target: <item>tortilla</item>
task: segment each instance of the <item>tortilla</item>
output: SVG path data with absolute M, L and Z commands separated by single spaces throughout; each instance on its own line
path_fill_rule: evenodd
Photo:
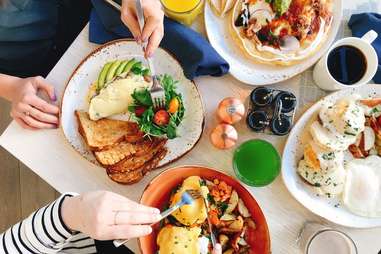
M 318 50 L 325 40 L 332 23 L 331 0 L 292 0 L 287 10 L 280 15 L 274 4 L 275 0 L 271 1 L 267 0 L 237 0 L 231 16 L 231 25 L 233 37 L 244 52 L 252 59 L 259 62 L 274 65 L 293 65 L 305 59 Z M 292 39 L 294 47 L 284 48 L 284 41 Z

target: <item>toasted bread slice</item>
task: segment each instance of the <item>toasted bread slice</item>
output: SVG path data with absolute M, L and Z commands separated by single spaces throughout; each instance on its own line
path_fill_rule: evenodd
M 113 173 L 131 172 L 140 168 L 147 162 L 151 160 L 158 152 L 162 150 L 167 141 L 166 139 L 153 139 L 152 141 L 152 145 L 138 156 L 135 155 L 127 158 L 115 164 L 110 166 L 107 168 L 108 172 Z
M 131 142 L 135 142 L 139 140 L 143 137 L 143 133 L 141 133 L 137 124 L 133 122 L 122 121 L 118 120 L 107 119 L 103 119 L 96 121 L 90 120 L 87 112 L 79 111 L 75 111 L 78 121 L 79 131 L 85 140 L 85 141 L 92 151 L 97 151 L 102 150 L 110 148 L 114 145 L 124 140 Z
M 97 160 L 100 164 L 104 166 L 108 166 L 113 165 L 128 157 L 135 155 L 136 156 L 140 156 L 152 146 L 152 141 L 147 139 L 140 142 L 134 143 L 130 143 L 126 141 L 122 141 L 122 142 L 114 146 L 109 149 L 100 151 L 95 151 L 94 154 Z
M 107 171 L 109 177 L 114 181 L 118 183 L 125 184 L 132 184 L 137 182 L 141 180 L 144 176 L 146 174 L 150 171 L 156 168 L 158 164 L 165 156 L 167 152 L 167 149 L 163 147 L 160 151 L 159 150 L 152 159 L 144 164 L 143 166 L 135 170 L 128 172 L 115 172 L 108 170 Z

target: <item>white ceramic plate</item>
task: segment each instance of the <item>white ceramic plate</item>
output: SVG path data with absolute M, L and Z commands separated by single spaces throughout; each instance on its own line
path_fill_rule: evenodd
M 69 80 L 63 96 L 61 110 L 61 126 L 65 136 L 74 149 L 80 153 L 86 159 L 98 165 L 93 155 L 88 149 L 78 131 L 78 127 L 76 118 L 74 114 L 74 110 L 83 110 L 88 111 L 88 104 L 86 98 L 91 83 L 96 80 L 101 69 L 106 62 L 118 59 L 129 59 L 133 57 L 140 60 L 144 63 L 141 47 L 134 42 L 129 40 L 118 40 L 106 44 L 97 49 L 84 59 L 76 69 Z M 153 59 L 157 74 L 170 74 L 174 79 L 179 81 L 178 90 L 183 96 L 184 104 L 186 110 L 183 122 L 178 129 L 179 137 L 173 140 L 169 140 L 167 144 L 168 152 L 165 158 L 160 162 L 158 166 L 162 166 L 179 158 L 188 152 L 195 146 L 202 134 L 204 123 L 204 111 L 201 97 L 195 84 L 184 76 L 183 71 L 177 60 L 164 50 L 159 48 L 156 52 Z
M 253 85 L 268 85 L 288 79 L 304 71 L 313 65 L 328 49 L 334 40 L 340 25 L 342 17 L 342 0 L 333 0 L 333 23 L 328 33 L 328 37 L 323 43 L 318 51 L 314 55 L 310 56 L 296 65 L 288 66 L 269 65 L 256 62 L 246 56 L 239 47 L 232 37 L 230 26 L 231 11 L 222 18 L 215 15 L 209 2 L 205 4 L 205 12 L 204 16 L 207 35 L 211 44 L 216 50 L 230 65 L 230 72 L 234 77 L 242 82 Z
M 339 198 L 334 198 L 320 197 L 315 194 L 310 186 L 305 183 L 296 171 L 298 163 L 303 156 L 303 149 L 307 140 L 306 135 L 308 135 L 306 130 L 312 120 L 315 119 L 324 101 L 329 101 L 334 102 L 341 98 L 354 94 L 358 94 L 364 97 L 381 97 L 381 85 L 369 84 L 359 88 L 353 88 L 336 92 L 324 98 L 316 103 L 304 113 L 295 125 L 290 133 L 283 152 L 282 171 L 283 180 L 290 193 L 303 205 L 314 213 L 328 220 L 340 225 L 357 228 L 368 228 L 381 226 L 381 218 L 369 218 L 358 216 L 352 213 L 342 205 Z

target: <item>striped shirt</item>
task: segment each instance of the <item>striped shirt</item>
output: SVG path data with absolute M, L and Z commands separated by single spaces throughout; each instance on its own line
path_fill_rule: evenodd
M 72 193 L 66 193 L 52 203 L 38 210 L 22 221 L 13 226 L 0 235 L 0 253 L 11 254 L 15 254 L 20 253 L 24 254 L 31 253 L 71 253 L 84 254 L 97 253 L 94 240 L 82 233 L 73 233 L 63 222 L 61 214 L 61 207 L 65 197 L 76 195 Z

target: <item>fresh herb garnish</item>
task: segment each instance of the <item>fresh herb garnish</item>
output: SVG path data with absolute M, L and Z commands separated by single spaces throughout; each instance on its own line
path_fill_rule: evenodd
M 357 135 L 346 131 L 345 130 L 344 134 L 352 136 L 356 136 Z
M 221 214 L 224 214 L 227 208 L 228 208 L 228 204 L 224 202 L 221 202 L 217 203 L 218 210 L 219 209 L 221 212 Z

